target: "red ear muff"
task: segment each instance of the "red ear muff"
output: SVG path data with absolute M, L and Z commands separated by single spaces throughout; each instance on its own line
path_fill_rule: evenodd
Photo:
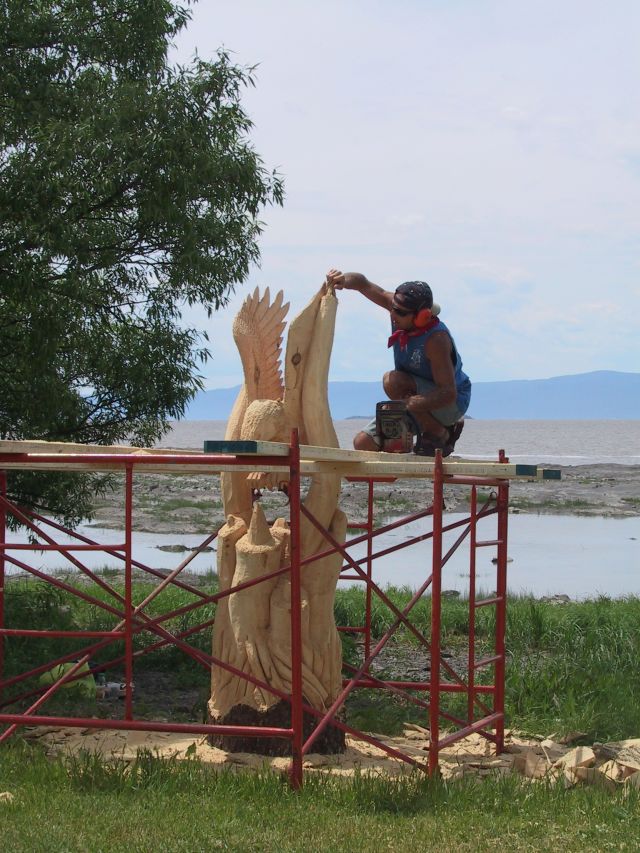
M 431 310 L 427 308 L 422 308 L 415 314 L 414 325 L 417 327 L 423 327 L 427 325 L 432 316 Z

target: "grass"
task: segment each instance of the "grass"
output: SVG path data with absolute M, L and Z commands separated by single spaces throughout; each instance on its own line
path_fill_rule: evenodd
M 554 505 L 561 509 L 578 510 L 592 507 L 595 505 L 591 502 L 583 499 L 569 499 L 567 500 L 554 502 Z
M 508 723 L 531 733 L 584 731 L 586 741 L 614 739 L 640 735 L 640 680 L 637 675 L 637 662 L 640 657 L 640 599 L 633 597 L 622 599 L 601 598 L 561 606 L 529 597 L 511 597 L 507 611 L 507 644 L 506 711 Z M 453 651 L 466 648 L 469 622 L 468 602 L 458 599 L 442 601 L 443 647 Z M 337 622 L 356 626 L 363 613 L 362 592 L 352 588 L 339 591 L 336 600 Z M 494 629 L 493 608 L 483 608 L 477 612 L 476 634 L 479 645 L 477 656 L 490 652 Z M 378 601 L 373 601 L 372 622 L 374 635 L 380 636 L 393 621 L 390 611 Z M 414 624 L 424 633 L 428 633 L 430 624 L 430 598 L 422 598 L 412 611 Z M 399 608 L 405 606 L 411 593 L 405 589 L 390 589 L 389 595 Z M 402 715 L 391 707 L 390 718 L 397 719 Z M 453 699 L 451 709 L 460 709 Z
M 416 505 L 415 501 L 408 498 L 405 498 L 400 495 L 398 496 L 388 497 L 384 500 L 384 504 L 381 508 L 384 514 L 384 519 L 391 517 L 407 513 L 416 511 Z
M 485 491 L 478 489 L 476 496 L 476 501 L 478 506 L 480 507 L 486 504 L 491 500 L 495 500 L 495 490 Z M 469 493 L 465 495 L 465 502 L 468 506 L 471 502 L 471 494 Z
M 222 501 L 213 499 L 200 501 L 180 498 L 170 498 L 156 503 L 155 506 L 159 511 L 169 512 L 178 509 L 195 509 L 200 511 L 207 512 L 213 509 L 220 509 L 222 506 Z
M 506 711 L 508 724 L 530 733 L 584 732 L 586 741 L 615 739 L 640 735 L 640 681 L 637 674 L 637 662 L 640 658 L 640 598 L 615 599 L 601 598 L 561 606 L 527 597 L 511 597 L 507 611 Z M 8 582 L 5 602 L 7 626 L 69 630 L 74 628 L 111 629 L 116 617 L 42 582 Z M 346 706 L 349 721 L 362 727 L 396 734 L 405 720 L 424 721 L 422 712 L 394 697 L 375 691 L 355 693 Z M 79 640 L 7 637 L 4 644 L 8 676 L 78 648 Z M 176 685 L 207 689 L 208 673 L 176 647 L 170 646 L 135 659 L 135 671 L 170 672 Z M 469 619 L 468 602 L 462 599 L 444 599 L 442 609 L 443 649 L 463 658 L 468 640 Z M 337 625 L 362 625 L 364 617 L 364 591 L 355 587 L 337 591 L 335 608 Z M 477 610 L 476 629 L 477 657 L 491 652 L 495 627 L 493 607 Z M 198 600 L 196 596 L 171 585 L 147 609 L 152 616 Z M 213 617 L 215 606 L 210 604 L 164 623 L 175 634 Z M 373 637 L 380 637 L 394 621 L 393 613 L 374 595 L 371 616 Z M 412 610 L 412 622 L 428 637 L 430 629 L 430 597 L 421 598 Z M 342 633 L 345 661 L 356 664 L 359 652 L 355 637 Z M 399 609 L 405 607 L 411 595 L 409 588 L 391 588 L 386 592 Z M 211 629 L 187 638 L 190 645 L 209 652 L 211 646 Z M 399 631 L 397 641 L 412 654 L 425 656 L 407 631 Z M 95 655 L 96 663 L 105 662 L 123 653 L 122 644 L 114 644 Z M 140 601 L 156 584 L 137 580 L 133 600 Z M 157 638 L 146 631 L 135 635 L 134 648 L 139 650 Z M 203 590 L 213 593 L 218 586 L 215 574 L 204 578 Z M 448 711 L 461 711 L 463 698 L 450 697 Z M 92 587 L 92 595 L 106 601 L 108 593 Z M 117 668 L 107 674 L 113 681 L 123 677 Z M 109 579 L 115 588 L 123 592 L 120 579 Z
M 579 514 L 583 510 L 588 510 L 597 505 L 592 502 L 581 499 L 574 499 L 560 500 L 553 498 L 544 500 L 534 500 L 515 495 L 511 499 L 510 504 L 512 509 L 521 510 L 539 511 L 544 509 L 551 510 L 561 514 L 565 512 L 573 514 Z
M 118 761 L 103 762 L 82 753 L 69 763 L 47 760 L 39 750 L 16 741 L 0 750 L 0 778 L 8 780 L 14 803 L 1 805 L 3 849 L 14 851 L 127 851 L 272 850 L 295 851 L 309 850 L 350 851 L 398 849 L 477 851 L 501 848 L 511 851 L 581 850 L 635 850 L 640 832 L 640 801 L 637 790 L 621 791 L 614 795 L 592 787 L 569 790 L 507 778 L 486 779 L 480 784 L 465 780 L 449 785 L 417 775 L 396 779 L 359 775 L 350 780 L 309 775 L 301 792 L 291 791 L 284 779 L 269 773 L 215 772 L 195 761 L 160 760 L 143 751 L 130 766 Z
M 13 793 L 13 803 L 0 803 L 3 849 L 12 851 L 103 850 L 336 850 L 399 849 L 410 844 L 422 850 L 489 850 L 501 845 L 506 850 L 636 850 L 640 829 L 639 791 L 622 791 L 612 794 L 592 787 L 567 790 L 512 778 L 488 778 L 477 784 L 467 779 L 448 784 L 416 775 L 398 779 L 358 776 L 351 780 L 307 775 L 304 789 L 296 794 L 275 774 L 215 771 L 193 760 L 173 763 L 142 752 L 133 764 L 82 754 L 65 764 L 46 759 L 39 749 L 15 738 L 0 747 L 0 789 Z M 560 606 L 524 597 L 509 601 L 507 632 L 508 658 L 506 697 L 508 725 L 529 733 L 583 731 L 585 743 L 640 735 L 640 681 L 636 675 L 640 649 L 640 599 L 599 599 Z M 71 601 L 59 591 L 41 582 L 9 582 L 6 593 L 7 625 L 60 628 L 108 626 L 114 622 L 93 605 Z M 347 704 L 348 721 L 369 730 L 395 732 L 408 720 L 426 721 L 402 700 L 375 690 L 354 694 Z M 171 672 L 174 684 L 207 684 L 208 674 L 175 649 L 140 658 L 135 667 Z M 71 641 L 6 638 L 7 667 L 16 671 L 53 656 L 54 647 Z M 454 652 L 467 646 L 468 602 L 453 599 L 443 601 L 443 645 Z M 336 593 L 337 622 L 355 625 L 363 620 L 364 592 L 351 587 Z M 478 655 L 490 647 L 494 626 L 491 607 L 478 610 Z M 196 599 L 192 594 L 171 587 L 151 609 L 156 613 Z M 394 619 L 386 607 L 375 601 L 371 617 L 375 636 L 380 636 Z M 429 630 L 430 600 L 426 596 L 415 605 L 414 622 L 424 633 Z M 390 588 L 388 594 L 399 608 L 405 606 L 411 593 L 407 588 Z M 98 714 L 95 702 L 75 698 L 74 713 Z M 356 660 L 357 647 L 353 636 L 343 635 L 346 659 Z M 134 598 L 139 601 L 155 584 L 137 581 Z M 209 649 L 210 633 L 189 642 Z M 217 580 L 211 575 L 204 583 L 213 592 Z M 410 637 L 402 636 L 403 648 L 412 650 Z M 182 626 L 205 616 L 185 617 Z M 68 694 L 55 701 L 72 701 Z
M 7 583 L 5 602 L 5 622 L 6 626 L 64 630 L 82 629 L 89 630 L 111 630 L 119 619 L 95 604 L 88 603 L 46 583 L 28 581 Z M 41 639 L 6 637 L 5 642 L 6 672 L 8 676 L 24 671 L 45 661 L 71 652 L 85 645 L 82 641 L 71 639 Z M 169 645 L 156 651 L 136 658 L 135 669 L 156 669 L 173 673 L 176 677 L 185 670 L 204 684 L 208 678 L 206 671 L 174 646 Z M 152 617 L 198 601 L 198 596 L 169 584 L 144 611 Z M 165 628 L 175 634 L 188 630 L 192 627 L 213 617 L 215 610 L 215 604 L 207 604 L 201 607 L 162 623 Z M 124 643 L 115 642 L 95 653 L 92 660 L 96 664 L 106 663 L 124 653 Z M 196 648 L 211 652 L 211 629 L 191 636 L 185 641 Z M 133 602 L 143 600 L 156 586 L 155 581 L 137 580 L 134 586 Z M 158 638 L 150 632 L 142 631 L 134 636 L 134 651 L 140 650 Z M 87 591 L 97 600 L 121 607 L 107 591 L 93 585 Z M 212 595 L 217 589 L 217 575 L 209 574 L 200 579 L 202 591 Z M 121 574 L 111 577 L 109 572 L 100 572 L 101 576 L 122 596 L 124 592 Z M 116 680 L 122 677 L 121 667 L 110 671 L 110 677 Z M 35 679 L 25 685 L 27 689 L 38 684 Z

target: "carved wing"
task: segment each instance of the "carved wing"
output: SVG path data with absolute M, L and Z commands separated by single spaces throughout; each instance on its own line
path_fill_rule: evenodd
M 292 425 L 298 426 L 302 443 L 306 443 L 307 439 L 302 418 L 302 390 L 319 309 L 325 289 L 324 284 L 307 305 L 290 323 L 287 342 L 285 361 L 285 387 L 284 398 L 288 419 Z
M 240 353 L 249 402 L 258 399 L 281 399 L 283 395 L 282 375 L 280 362 L 282 335 L 285 325 L 284 320 L 290 303 L 282 304 L 283 294 L 280 290 L 271 305 L 269 287 L 265 291 L 264 296 L 260 299 L 257 287 L 253 294 L 246 299 L 236 317 L 233 326 L 233 335 Z
M 281 400 L 284 394 L 280 360 L 282 337 L 285 326 L 284 320 L 289 308 L 289 303 L 283 304 L 283 294 L 280 290 L 270 305 L 270 292 L 268 287 L 261 299 L 257 287 L 253 294 L 244 301 L 233 323 L 233 336 L 239 351 L 243 367 L 244 383 L 229 419 L 225 437 L 231 441 L 239 438 L 245 411 L 250 403 L 258 399 Z

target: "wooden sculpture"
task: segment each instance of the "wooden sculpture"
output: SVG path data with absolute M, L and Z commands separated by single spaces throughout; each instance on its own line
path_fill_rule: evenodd
M 261 299 L 257 290 L 247 298 L 234 321 L 233 332 L 243 365 L 244 383 L 232 411 L 225 436 L 227 440 L 255 439 L 289 442 L 292 428 L 297 426 L 302 444 L 337 447 L 338 443 L 328 404 L 328 372 L 333 339 L 337 301 L 332 288 L 325 285 L 290 325 L 286 349 L 283 385 L 280 363 L 280 349 L 288 304 L 283 305 L 282 291 L 271 304 L 268 288 Z M 223 598 L 217 605 L 213 641 L 213 655 L 217 658 L 286 693 L 291 691 L 290 583 L 288 573 Z M 281 488 L 280 475 L 241 472 L 220 475 L 226 523 L 218 534 L 218 572 L 221 591 L 289 565 L 289 528 L 286 519 L 279 518 L 269 527 L 259 501 L 253 501 L 254 489 Z M 305 701 L 321 711 L 329 708 L 341 688 L 341 645 L 333 614 L 335 590 L 343 558 L 337 553 L 302 568 L 303 693 Z M 290 726 L 290 708 L 287 702 L 220 667 L 213 667 L 209 713 L 210 722 L 241 725 Z M 303 503 L 313 515 L 340 542 L 345 542 L 346 516 L 338 509 L 340 474 L 313 475 Z M 226 749 L 276 754 L 289 752 L 289 741 L 282 739 L 224 737 L 211 740 Z M 301 519 L 301 558 L 327 549 L 326 539 L 309 521 Z M 313 749 L 332 753 L 344 749 L 344 735 L 329 726 Z M 313 720 L 304 718 L 307 732 L 313 727 Z

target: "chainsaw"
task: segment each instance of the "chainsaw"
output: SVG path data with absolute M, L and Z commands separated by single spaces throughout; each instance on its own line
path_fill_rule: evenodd
M 413 449 L 413 436 L 420 433 L 419 425 L 408 411 L 404 401 L 393 401 L 387 400 L 376 404 L 376 432 L 382 441 L 381 450 L 390 453 L 411 453 Z

